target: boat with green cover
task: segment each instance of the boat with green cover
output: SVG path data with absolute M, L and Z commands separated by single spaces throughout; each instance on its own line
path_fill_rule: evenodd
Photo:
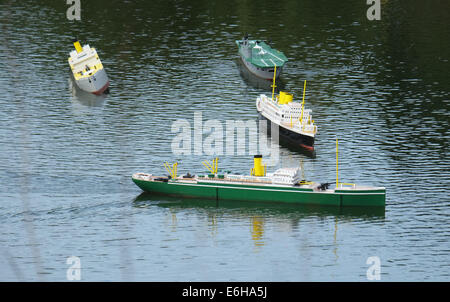
M 329 188 L 332 183 L 320 183 L 301 180 L 301 168 L 281 168 L 272 173 L 266 173 L 266 166 L 261 163 L 262 157 L 257 154 L 254 158 L 254 166 L 251 170 L 250 175 L 243 175 L 227 173 L 219 174 L 217 168 L 217 159 L 210 165 L 206 163 L 210 173 L 205 175 L 191 175 L 177 176 L 177 163 L 171 168 L 166 162 L 166 168 L 169 172 L 170 176 L 157 176 L 145 173 L 135 173 L 132 177 L 133 182 L 144 191 L 149 193 L 192 198 L 206 198 L 216 200 L 241 200 L 257 202 L 281 202 L 295 204 L 313 204 L 335 206 L 385 206 L 386 191 L 384 187 L 363 186 L 354 184 L 337 183 L 334 189 Z
M 280 51 L 274 49 L 265 42 L 257 40 L 249 40 L 246 34 L 242 40 L 237 40 L 236 43 L 238 47 L 239 54 L 244 64 L 250 72 L 261 78 L 269 80 L 273 79 L 275 71 L 277 78 L 280 74 L 283 67 L 288 60 L 286 56 Z

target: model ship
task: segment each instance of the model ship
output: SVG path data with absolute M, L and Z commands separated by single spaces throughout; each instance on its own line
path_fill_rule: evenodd
M 314 151 L 314 146 L 315 136 L 317 132 L 317 127 L 312 118 L 311 109 L 305 109 L 305 102 L 306 80 L 305 82 L 303 92 L 303 99 L 301 103 L 293 101 L 293 95 L 283 91 L 275 96 L 275 76 L 273 82 L 273 90 L 271 98 L 263 94 L 257 97 L 256 102 L 256 107 L 260 116 L 279 127 L 279 133 L 280 137 L 284 138 L 293 144 L 301 147 L 309 151 Z
M 109 81 L 106 72 L 95 48 L 91 48 L 88 44 L 82 47 L 78 40 L 74 40 L 73 45 L 74 43 L 75 50 L 71 51 L 68 60 L 76 85 L 82 90 L 91 93 L 99 95 L 105 92 L 108 93 Z
M 236 43 L 238 47 L 239 54 L 244 64 L 250 72 L 261 78 L 269 80 L 280 75 L 283 67 L 288 60 L 282 52 L 272 48 L 268 44 L 263 41 L 255 40 L 249 40 L 247 33 L 242 40 L 237 40 Z M 278 70 L 275 70 L 275 66 L 277 66 Z
M 249 175 L 244 175 L 228 173 L 218 173 L 217 157 L 212 164 L 206 162 L 209 173 L 202 175 L 192 175 L 188 173 L 182 177 L 177 175 L 177 162 L 172 167 L 166 162 L 165 166 L 170 175 L 166 176 L 143 173 L 135 173 L 132 177 L 133 182 L 144 191 L 153 194 L 159 194 L 195 198 L 204 198 L 216 200 L 241 200 L 259 202 L 279 202 L 301 204 L 311 204 L 341 206 L 385 206 L 385 199 L 386 191 L 384 187 L 363 186 L 354 184 L 339 183 L 336 175 L 336 185 L 334 189 L 329 188 L 332 183 L 319 183 L 302 179 L 302 171 L 300 167 L 281 168 L 272 173 L 267 173 L 266 166 L 262 164 L 262 156 L 256 155 L 254 159 L 254 165 Z

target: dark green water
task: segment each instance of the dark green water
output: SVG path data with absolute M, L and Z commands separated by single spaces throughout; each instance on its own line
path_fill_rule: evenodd
M 81 279 L 88 281 L 366 281 L 367 257 L 378 256 L 381 261 L 381 281 L 449 281 L 450 245 L 450 163 L 449 159 L 450 51 L 450 3 L 446 1 L 381 1 L 381 21 L 367 21 L 367 6 L 363 0 L 337 1 L 87 1 L 81 0 L 81 21 L 67 21 L 65 1 L 0 1 L 0 183 L 0 281 L 66 281 L 67 257 L 78 256 L 81 261 Z M 271 93 L 266 83 L 258 81 L 240 69 L 234 40 L 240 39 L 246 31 L 256 38 L 272 40 L 274 47 L 283 51 L 289 59 L 278 84 L 299 99 L 303 91 L 303 81 L 307 79 L 306 107 L 312 109 L 319 131 L 316 141 L 316 154 L 313 158 L 282 144 L 278 166 L 294 166 L 302 162 L 307 178 L 322 181 L 335 181 L 335 138 L 339 138 L 341 181 L 378 185 L 387 187 L 387 206 L 381 210 L 301 207 L 272 204 L 264 205 L 241 202 L 214 202 L 154 197 L 143 194 L 129 179 L 134 172 L 165 173 L 162 163 L 179 161 L 179 173 L 204 171 L 201 161 L 213 158 L 207 154 L 186 156 L 172 154 L 171 143 L 176 134 L 170 131 L 175 120 L 185 119 L 193 126 L 194 112 L 201 112 L 204 120 L 256 120 L 255 99 L 261 93 Z M 95 98 L 76 89 L 70 79 L 67 59 L 73 36 L 97 48 L 111 82 L 111 95 Z M 248 174 L 253 155 L 220 155 L 219 167 Z

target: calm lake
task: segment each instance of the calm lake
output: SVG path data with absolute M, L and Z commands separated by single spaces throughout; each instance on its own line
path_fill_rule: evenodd
M 0 281 L 66 281 L 71 255 L 80 260 L 82 281 L 368 281 L 369 257 L 379 257 L 382 281 L 450 281 L 450 161 L 449 157 L 450 85 L 450 1 L 381 0 L 381 20 L 368 21 L 366 14 L 369 7 L 364 0 L 338 1 L 324 0 L 236 1 L 81 1 L 81 21 L 66 19 L 67 1 L 0 1 L 0 226 Z M 271 41 L 274 48 L 282 50 L 289 60 L 276 86 L 293 94 L 295 100 L 301 100 L 305 79 L 307 83 L 305 102 L 318 126 L 314 156 L 280 143 L 278 163 L 269 169 L 301 165 L 308 180 L 335 182 L 335 139 L 339 138 L 339 179 L 346 182 L 384 186 L 387 190 L 385 209 L 298 206 L 273 203 L 227 202 L 161 197 L 145 194 L 130 180 L 133 172 L 166 173 L 163 162 L 178 163 L 179 174 L 206 172 L 201 162 L 215 157 L 211 154 L 174 155 L 171 145 L 177 134 L 171 130 L 176 120 L 184 120 L 194 127 L 194 113 L 201 113 L 203 122 L 216 120 L 225 127 L 227 120 L 257 121 L 255 101 L 258 94 L 271 94 L 270 82 L 255 79 L 240 63 L 235 42 L 248 32 L 251 38 Z M 67 61 L 74 36 L 97 49 L 111 83 L 110 94 L 103 96 L 88 95 L 74 86 Z M 218 154 L 220 168 L 248 175 L 254 158 L 246 146 L 244 154 Z

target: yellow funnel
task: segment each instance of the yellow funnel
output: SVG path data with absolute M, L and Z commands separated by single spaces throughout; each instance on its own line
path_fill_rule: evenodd
M 265 176 L 265 168 L 262 164 L 262 155 L 255 155 L 254 158 L 254 167 L 252 170 L 254 176 Z
M 293 95 L 283 91 L 280 91 L 279 100 L 279 104 L 287 104 L 293 101 Z
M 74 40 L 73 45 L 74 43 L 75 50 L 76 48 L 77 53 L 79 53 L 83 51 L 83 49 L 79 41 L 78 40 Z
M 282 91 L 280 91 L 279 98 L 279 104 L 284 104 L 284 100 L 285 98 L 286 92 Z
M 291 102 L 292 102 L 293 99 L 293 95 L 288 93 L 286 93 L 285 98 L 285 104 L 287 104 Z

